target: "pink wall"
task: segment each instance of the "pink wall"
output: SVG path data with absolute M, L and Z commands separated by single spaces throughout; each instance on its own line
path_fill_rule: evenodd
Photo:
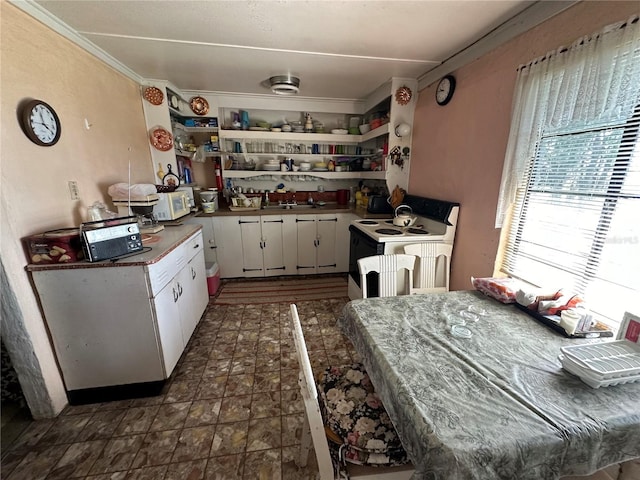
M 434 98 L 436 84 L 421 90 L 415 113 L 411 171 L 408 191 L 412 194 L 459 202 L 461 206 L 452 262 L 451 290 L 470 289 L 470 276 L 492 276 L 501 231 L 494 228 L 496 205 L 510 123 L 511 107 L 517 67 L 562 45 L 568 45 L 580 36 L 592 33 L 604 26 L 627 18 L 640 12 L 639 2 L 608 2 L 582 2 L 487 54 L 470 64 L 454 72 L 457 84 L 453 100 L 444 107 L 438 106 Z

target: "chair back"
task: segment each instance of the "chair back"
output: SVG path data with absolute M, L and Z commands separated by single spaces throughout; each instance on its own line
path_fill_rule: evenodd
M 377 272 L 379 275 L 378 285 L 380 297 L 398 296 L 398 272 L 404 270 L 408 270 L 408 285 L 407 292 L 410 293 L 413 287 L 413 272 L 416 259 L 414 255 L 400 254 L 390 254 L 386 255 L 378 255 L 362 258 L 357 261 L 361 279 L 362 297 L 367 299 L 367 284 L 366 275 L 371 272 Z
M 335 476 L 318 400 L 318 395 L 311 365 L 307 351 L 303 333 L 296 305 L 292 304 L 290 308 L 290 316 L 295 347 L 300 370 L 298 380 L 305 408 L 306 418 L 301 444 L 300 457 L 297 464 L 302 467 L 306 465 L 310 448 L 309 433 L 311 437 L 316 455 L 321 480 L 334 480 Z
M 445 292 L 449 292 L 450 266 L 450 262 L 453 246 L 449 244 L 430 242 L 416 244 L 406 245 L 404 249 L 405 254 L 416 255 L 418 259 L 416 271 L 415 286 L 411 292 L 413 294 Z

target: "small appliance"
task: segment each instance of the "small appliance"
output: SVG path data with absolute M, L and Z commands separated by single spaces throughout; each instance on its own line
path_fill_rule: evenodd
M 190 209 L 195 212 L 196 210 L 197 201 L 201 188 L 196 186 L 180 186 L 175 190 L 179 192 L 183 192 L 187 195 Z
M 137 216 L 140 228 L 140 232 L 148 234 L 156 233 L 164 229 L 164 225 L 159 225 L 158 221 L 153 212 L 154 206 L 158 204 L 159 200 L 158 194 L 151 194 L 144 197 L 133 197 L 129 199 L 113 199 L 113 204 L 118 208 L 118 213 L 121 217 L 128 216 Z
M 91 222 L 82 223 L 80 227 L 82 246 L 85 257 L 89 262 L 94 262 L 116 258 L 143 250 L 143 246 L 137 219 L 136 217 L 118 217 L 107 221 L 103 220 Z
M 189 200 L 187 194 L 183 191 L 173 191 L 175 192 L 162 193 L 158 193 L 159 200 L 157 205 L 154 206 L 154 214 L 159 221 L 169 221 L 178 219 L 190 213 Z

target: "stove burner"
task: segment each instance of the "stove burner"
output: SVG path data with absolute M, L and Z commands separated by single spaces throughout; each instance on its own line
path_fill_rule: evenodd
M 411 227 L 413 228 L 407 228 L 406 231 L 407 233 L 416 234 L 422 234 L 427 235 L 429 232 L 421 228 L 415 228 Z
M 380 228 L 382 229 L 376 229 L 375 232 L 380 234 L 383 235 L 402 235 L 402 231 L 394 229 L 384 228 Z
M 377 221 L 369 220 L 362 220 L 358 222 L 358 223 L 362 225 L 377 225 L 378 223 Z

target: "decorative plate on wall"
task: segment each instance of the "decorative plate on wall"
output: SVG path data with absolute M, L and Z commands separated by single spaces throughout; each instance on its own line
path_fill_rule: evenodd
M 412 97 L 412 92 L 410 88 L 405 86 L 399 88 L 398 89 L 395 94 L 395 98 L 397 102 L 401 105 L 407 105 L 410 101 Z
M 151 144 L 157 149 L 161 151 L 166 151 L 170 150 L 173 146 L 173 138 L 172 134 L 161 126 L 155 126 L 149 132 Z
M 150 86 L 145 88 L 143 95 L 144 99 L 153 105 L 161 105 L 164 99 L 164 95 L 162 91 L 156 87 Z
M 191 98 L 190 102 L 190 106 L 193 112 L 199 115 L 206 115 L 209 110 L 209 104 L 205 98 L 198 96 L 196 96 Z

